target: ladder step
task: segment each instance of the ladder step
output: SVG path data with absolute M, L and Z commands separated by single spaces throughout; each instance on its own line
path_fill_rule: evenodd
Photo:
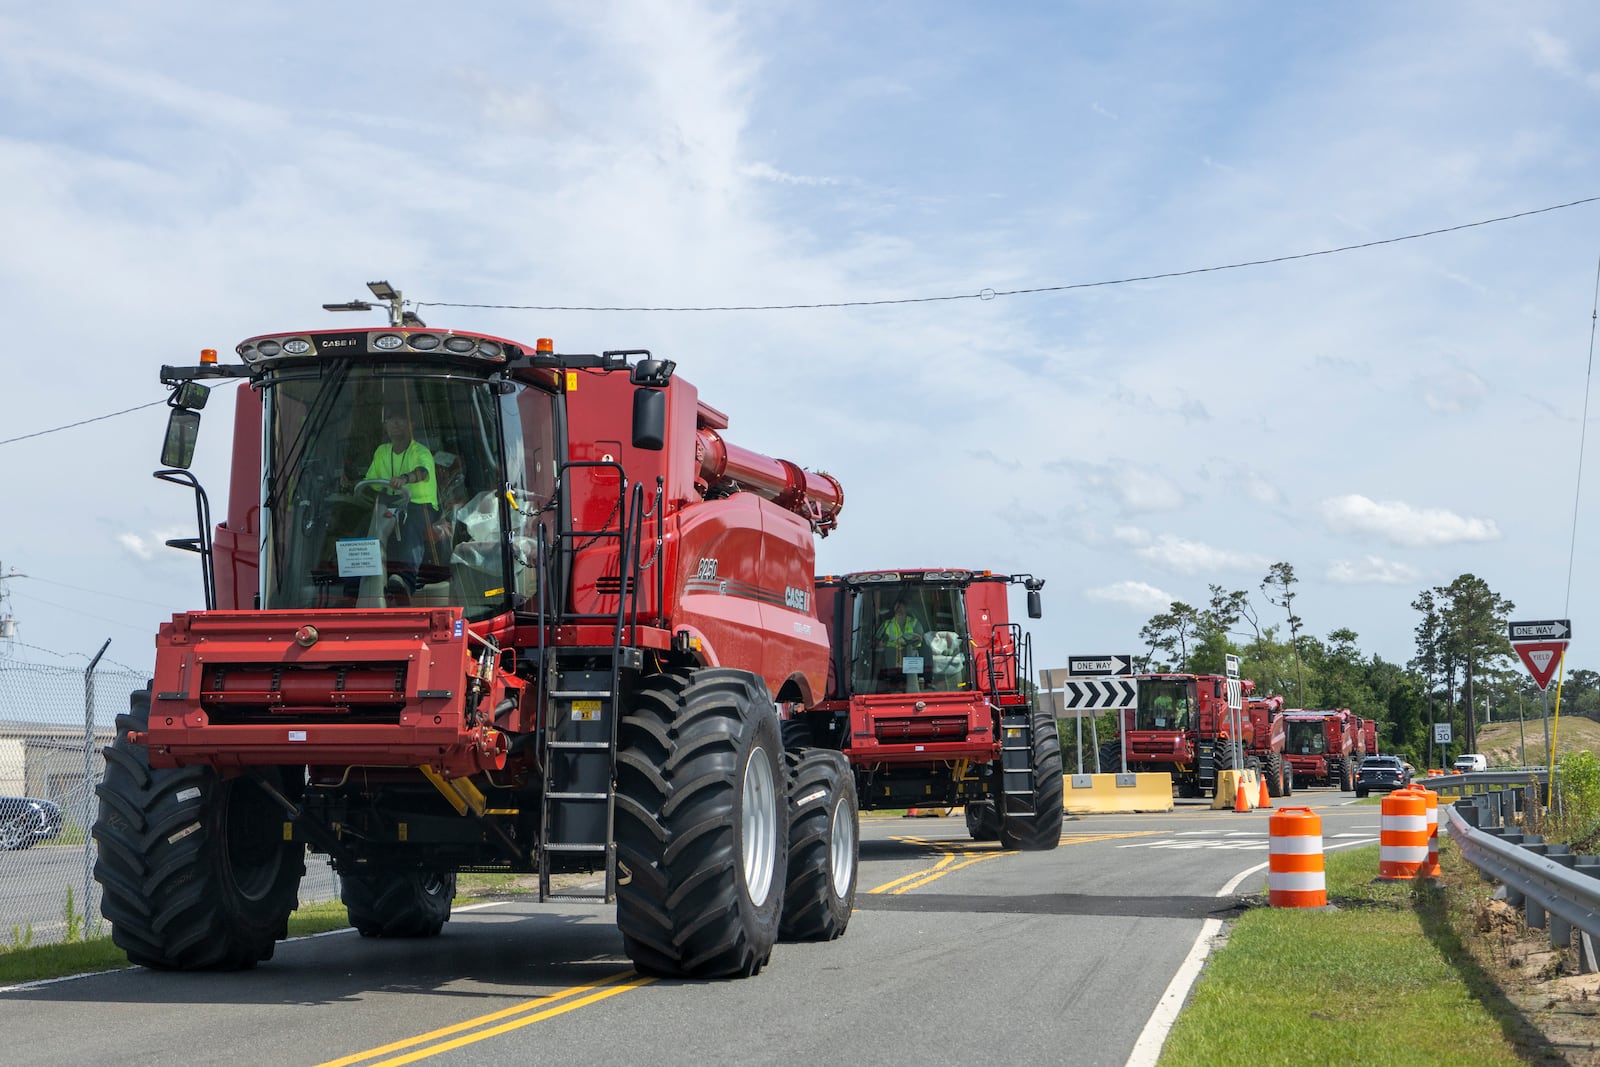
M 549 695 L 554 698 L 562 699 L 591 698 L 610 699 L 615 695 L 608 691 L 566 690 L 553 690 Z
M 602 801 L 608 800 L 611 794 L 603 792 L 550 792 L 545 795 L 551 800 Z
M 576 750 L 600 750 L 609 751 L 610 747 L 609 742 L 601 741 L 562 741 L 552 740 L 547 743 L 547 747 L 551 749 Z
M 569 842 L 565 843 L 551 842 L 546 842 L 544 846 L 545 851 L 552 852 L 577 853 L 604 853 L 610 846 L 605 843 L 583 843 Z

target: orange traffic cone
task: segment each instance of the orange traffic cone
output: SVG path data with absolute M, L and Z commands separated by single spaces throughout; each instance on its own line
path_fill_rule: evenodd
M 1260 784 L 1258 800 L 1257 804 L 1259 808 L 1270 810 L 1272 806 L 1271 803 L 1271 796 L 1267 781 L 1264 776 L 1259 779 Z
M 913 807 L 908 809 L 903 813 L 903 817 L 918 817 L 922 814 L 919 809 Z
M 1234 812 L 1247 812 L 1251 810 L 1247 794 L 1243 776 L 1239 775 L 1234 807 Z

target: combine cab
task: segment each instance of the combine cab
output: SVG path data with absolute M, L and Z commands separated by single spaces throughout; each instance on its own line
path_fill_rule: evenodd
M 1007 592 L 1012 583 L 1027 589 L 1030 617 L 1039 618 L 1041 579 L 962 570 L 898 570 L 819 578 L 816 583 L 817 610 L 830 633 L 832 653 L 826 697 L 813 707 L 796 711 L 785 724 L 786 736 L 798 745 L 841 751 L 849 761 L 863 809 L 965 806 L 969 830 L 979 840 L 999 840 L 1004 847 L 1033 850 L 1052 849 L 1059 843 L 1064 811 L 1061 755 L 1054 719 L 1038 709 L 1026 680 L 1032 676 L 1030 636 L 1008 619 Z
M 159 630 L 154 681 L 119 719 L 94 827 L 104 911 L 115 941 L 136 964 L 173 969 L 246 968 L 270 957 L 294 905 L 307 849 L 330 856 L 352 924 L 365 936 L 420 938 L 441 933 L 461 870 L 536 874 L 541 897 L 614 902 L 625 950 L 642 972 L 691 976 L 751 976 L 766 963 L 775 940 L 837 938 L 850 918 L 858 838 L 853 775 L 838 750 L 783 743 L 775 702 L 810 708 L 823 698 L 830 657 L 824 626 L 810 610 L 815 538 L 833 529 L 843 496 L 836 480 L 725 442 L 727 419 L 647 351 L 567 356 L 480 333 L 401 326 L 281 333 L 243 341 L 238 364 L 163 368 L 173 411 L 160 477 L 194 489 L 200 534 L 175 544 L 200 554 L 208 610 L 179 614 Z M 211 532 L 207 495 L 188 472 L 208 379 L 239 380 L 227 519 Z

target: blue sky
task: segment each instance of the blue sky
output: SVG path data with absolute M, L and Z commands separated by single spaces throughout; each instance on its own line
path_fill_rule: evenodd
M 1035 660 L 1137 649 L 1139 627 L 1174 598 L 1203 605 L 1209 582 L 1254 592 L 1272 561 L 1289 560 L 1302 580 L 1297 608 L 1314 634 L 1349 625 L 1369 653 L 1409 658 L 1415 593 L 1471 570 L 1518 604 L 1518 617 L 1573 616 L 1577 666 L 1600 576 L 1586 549 L 1600 527 L 1592 489 L 1581 494 L 1573 582 L 1567 576 L 1600 234 L 1600 203 L 1348 254 L 1180 278 L 1026 295 L 854 308 L 689 314 L 471 310 L 438 304 L 669 305 L 783 304 L 951 296 L 1149 275 L 1355 244 L 1599 196 L 1600 19 L 1590 3 L 698 4 L 693 2 L 217 5 L 167 2 L 0 6 L 0 279 L 9 337 L 0 354 L 0 440 L 164 398 L 157 369 L 262 332 L 347 324 L 319 310 L 388 278 L 436 325 L 555 340 L 564 351 L 651 347 L 732 417 L 731 441 L 837 475 L 847 492 L 839 530 L 818 549 L 824 572 L 902 565 L 1028 571 L 1048 578 Z M 109 636 L 113 661 L 147 667 L 157 622 L 199 603 L 195 558 L 160 546 L 193 530 L 193 502 L 152 479 L 165 412 L 155 408 L 0 447 L 6 508 L 0 566 L 29 574 L 8 584 L 24 658 L 80 663 Z M 227 409 L 208 411 L 198 472 L 221 504 L 226 478 Z

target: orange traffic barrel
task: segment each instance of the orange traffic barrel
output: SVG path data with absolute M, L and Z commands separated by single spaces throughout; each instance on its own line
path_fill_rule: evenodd
M 1269 819 L 1269 904 L 1274 907 L 1321 907 L 1327 904 L 1324 853 L 1320 819 L 1311 809 L 1303 807 L 1287 807 L 1275 811 Z
M 1427 877 L 1439 877 L 1442 873 L 1438 860 L 1438 793 L 1414 784 L 1409 787 L 1419 793 L 1424 798 L 1428 838 L 1427 858 L 1421 873 Z
M 1381 801 L 1379 875 L 1382 880 L 1411 880 L 1426 865 L 1428 857 L 1428 834 L 1425 799 L 1410 788 L 1388 793 Z

